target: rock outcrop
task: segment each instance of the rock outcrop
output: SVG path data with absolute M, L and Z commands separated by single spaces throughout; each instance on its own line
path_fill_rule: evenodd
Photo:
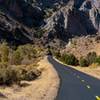
M 80 8 L 80 10 L 85 12 L 88 13 L 89 18 L 91 21 L 95 29 L 99 32 L 100 32 L 100 1 L 98 0 L 86 0 L 82 5 Z
M 23 43 L 30 42 L 34 40 L 34 35 L 33 37 L 34 33 L 34 29 L 33 31 L 32 29 L 27 27 L 16 20 L 15 20 L 8 15 L 3 14 L 5 13 L 0 13 L 0 40 L 4 40 L 4 39 L 8 41 L 8 42 L 15 43 L 13 42 L 17 43 L 20 42 L 18 43 Z
M 84 35 L 100 33 L 100 0 L 0 0 L 0 39 L 3 36 L 4 32 L 1 31 L 5 31 L 5 33 L 8 33 L 10 32 L 9 37 L 13 37 L 15 39 L 20 40 L 19 37 L 24 37 L 28 39 L 26 40 L 33 41 L 34 39 L 34 33 L 35 29 L 41 29 L 41 26 L 45 31 L 46 29 L 44 36 L 47 40 L 50 39 L 57 38 L 66 41 L 70 38 L 74 37 L 75 36 L 82 36 Z M 47 18 L 44 17 L 45 13 L 46 10 L 47 12 L 49 8 L 49 11 L 51 8 L 52 12 L 52 15 Z M 23 39 L 22 39 L 21 41 L 27 41 Z M 17 34 L 17 35 L 10 35 L 12 34 Z M 19 32 L 16 32 L 16 28 L 17 30 Z M 22 31 L 23 29 L 24 31 L 24 32 Z M 18 35 L 17 39 L 16 37 Z M 43 41 L 45 39 L 44 37 Z M 1 20 L 2 19 L 3 17 L 3 20 Z
M 23 23 L 29 27 L 32 27 L 33 25 L 36 26 L 40 25 L 43 19 L 43 13 L 41 9 L 39 7 L 33 6 L 27 2 L 25 1 L 27 0 L 0 0 L 0 9 L 4 11 L 6 11 L 4 12 L 12 16 Z
M 38 27 L 41 26 L 43 19 L 43 12 L 39 7 L 33 6 L 27 2 L 23 0 L 0 0 L 0 40 L 6 39 L 7 41 L 14 42 L 14 41 L 18 43 L 19 41 L 19 45 L 21 43 L 25 43 L 31 41 L 35 40 L 34 39 L 34 27 Z
M 80 0 L 80 3 L 79 0 L 70 0 L 67 4 L 67 5 L 63 7 L 49 18 L 46 20 L 47 24 L 45 27 L 48 31 L 48 36 L 53 37 L 51 38 L 57 37 L 61 39 L 66 40 L 69 38 L 71 38 L 75 36 L 80 36 L 87 35 L 91 34 L 89 35 L 95 34 L 100 31 L 100 8 L 99 10 L 100 6 L 100 1 L 86 0 Z M 96 3 L 97 1 L 97 5 Z

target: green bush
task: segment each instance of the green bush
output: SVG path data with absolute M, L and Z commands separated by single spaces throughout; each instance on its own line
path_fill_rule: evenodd
M 84 58 L 80 58 L 79 63 L 81 67 L 85 67 L 89 66 L 88 63 L 88 61 Z
M 41 73 L 42 72 L 37 69 L 33 67 L 29 68 L 31 67 L 26 68 L 28 67 L 24 68 L 20 68 L 19 67 L 18 72 L 20 72 L 21 81 L 22 80 L 30 81 L 35 79 L 39 76 L 40 76 Z
M 16 71 L 17 70 L 10 67 L 3 67 L 1 68 L 0 69 L 0 85 L 6 84 L 4 85 L 10 85 L 14 83 L 20 83 L 20 76 L 18 72 Z
M 62 54 L 61 59 L 62 62 L 66 62 L 69 56 L 67 55 L 69 54 Z
M 32 67 L 33 68 L 29 68 L 25 67 L 26 68 L 22 67 L 14 67 L 6 66 L 5 64 L 3 67 L 1 63 L 0 70 L 0 85 L 12 85 L 14 83 L 20 85 L 20 82 L 23 80 L 27 81 L 31 81 L 35 79 L 39 76 L 40 76 L 41 73 L 42 72 L 37 69 Z
M 59 51 L 57 52 L 55 52 L 54 55 L 57 59 L 60 59 L 61 55 Z
M 88 52 L 86 59 L 89 65 L 91 65 L 93 62 L 94 64 L 97 57 L 97 56 L 95 52 L 90 52 L 89 54 Z
M 13 52 L 12 59 L 13 60 L 12 63 L 16 65 L 20 65 L 23 59 L 22 55 L 21 57 L 21 52 L 18 50 L 17 50 Z
M 78 59 L 72 54 L 63 54 L 61 58 L 62 61 L 69 65 L 76 65 L 74 66 L 78 65 Z
M 96 64 L 97 62 L 100 66 L 100 56 L 98 56 L 95 61 Z
M 37 70 L 35 66 L 35 69 L 33 64 L 31 68 L 27 66 L 12 66 L 14 65 L 18 65 L 22 64 L 23 59 L 28 59 L 28 60 L 32 59 L 32 63 L 33 63 L 33 59 L 31 58 L 36 58 L 40 52 L 40 50 L 39 52 L 40 48 L 35 48 L 33 45 L 29 44 L 21 46 L 19 46 L 14 49 L 12 48 L 11 50 L 9 47 L 6 43 L 2 43 L 1 45 L 0 43 L 0 85 L 12 85 L 13 83 L 20 84 L 20 81 L 24 80 L 29 81 L 36 79 L 41 73 L 38 69 Z
M 36 57 L 37 55 L 37 50 L 32 46 L 34 45 L 28 44 L 27 45 L 19 46 L 17 50 L 19 51 L 21 56 L 23 57 L 27 56 L 28 59 L 31 59 Z
M 2 43 L 0 48 L 1 54 L 1 61 L 4 62 L 8 62 L 9 51 L 9 47 L 8 47 L 7 43 L 3 42 L 5 43 Z

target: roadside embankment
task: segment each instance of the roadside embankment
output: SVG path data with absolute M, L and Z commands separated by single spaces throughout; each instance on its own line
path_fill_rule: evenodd
M 53 65 L 48 62 L 47 57 L 43 58 L 39 63 L 39 65 L 38 69 L 42 69 L 42 73 L 40 77 L 39 78 L 35 80 L 30 82 L 26 82 L 25 85 L 25 87 L 20 87 L 22 88 L 18 87 L 14 88 L 12 87 L 8 87 L 4 89 L 0 89 L 1 92 L 0 93 L 1 93 L 6 97 L 4 98 L 0 98 L 0 100 L 54 100 L 56 98 L 59 86 L 59 78 L 57 74 L 57 73 L 53 67 Z
M 98 65 L 99 66 L 95 66 L 95 64 L 88 67 L 83 67 L 75 66 L 77 67 L 73 66 L 72 66 L 65 64 L 54 57 L 55 60 L 60 63 L 66 66 L 68 66 L 77 70 L 91 76 L 96 78 L 99 79 L 100 79 L 100 66 Z

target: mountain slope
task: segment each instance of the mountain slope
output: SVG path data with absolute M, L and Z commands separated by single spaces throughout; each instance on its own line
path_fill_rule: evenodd
M 100 32 L 100 1 L 98 0 L 62 0 L 48 0 L 50 1 L 44 0 L 35 0 L 37 1 L 31 0 L 0 0 L 0 19 L 4 18 L 2 19 L 4 20 L 0 20 L 0 38 L 6 39 L 10 41 L 9 37 L 10 37 L 13 39 L 11 40 L 16 42 L 16 41 L 24 43 L 27 41 L 34 41 L 35 35 L 36 33 L 37 35 L 38 30 L 43 30 L 44 33 L 42 41 L 46 39 L 44 38 L 45 36 L 47 40 L 56 38 L 66 41 L 70 38 L 77 36 L 83 36 L 95 34 Z M 48 13 L 51 16 L 45 17 L 43 17 Z M 7 33 L 7 36 L 4 34 Z M 19 39 L 22 38 L 24 39 Z
M 77 1 L 70 0 L 67 4 L 67 5 L 63 7 L 54 14 L 49 18 L 47 20 L 47 25 L 45 26 L 47 29 L 49 34 L 52 35 L 51 37 L 55 36 L 64 40 L 69 39 L 67 38 L 71 38 L 75 36 L 79 36 L 86 35 L 84 36 L 91 34 L 89 35 L 95 34 L 100 31 L 100 12 L 99 10 L 100 6 L 94 4 L 96 3 L 91 1 L 93 0 L 87 0 L 89 1 L 85 0 L 80 6 L 81 7 L 77 7 L 76 4 Z M 100 3 L 99 1 L 96 2 Z

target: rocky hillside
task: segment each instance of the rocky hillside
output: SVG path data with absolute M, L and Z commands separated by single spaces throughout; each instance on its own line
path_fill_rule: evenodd
M 90 52 L 96 52 L 97 55 L 100 55 L 100 36 L 94 36 L 96 37 L 92 36 L 89 36 L 85 37 L 78 37 L 71 39 L 67 45 L 66 44 L 65 49 L 62 50 L 62 53 L 65 52 L 73 54 L 78 58 L 81 59 L 79 58 L 84 57 Z
M 98 32 L 100 32 L 100 8 L 99 10 L 100 6 L 100 1 L 94 0 L 96 1 L 90 0 L 85 0 L 80 3 L 79 2 L 80 1 L 82 0 L 74 0 L 76 1 L 71 0 L 63 7 L 62 7 L 49 18 L 47 20 L 47 26 L 46 24 L 45 28 L 50 31 L 48 31 L 50 37 L 54 38 L 55 37 L 60 38 L 64 40 L 66 40 L 75 36 L 81 36 L 91 34 L 89 35 L 96 34 Z M 77 1 L 79 4 L 78 6 Z
M 35 40 L 35 36 L 39 33 L 40 36 L 41 32 L 39 32 L 39 30 L 43 30 L 44 33 L 42 40 L 47 40 L 46 43 L 49 40 L 56 38 L 66 41 L 70 38 L 77 36 L 83 36 L 99 33 L 100 31 L 100 1 L 98 0 L 47 0 L 13 0 L 0 0 L 0 40 L 5 39 L 10 42 L 13 41 L 21 43 L 31 42 Z
M 34 40 L 34 27 L 39 27 L 41 24 L 43 20 L 43 13 L 41 9 L 37 7 L 33 6 L 27 2 L 23 0 L 0 0 L 0 40 L 2 39 L 6 39 L 9 43 L 9 40 L 12 44 L 12 42 L 19 43 L 23 43 L 30 42 Z

